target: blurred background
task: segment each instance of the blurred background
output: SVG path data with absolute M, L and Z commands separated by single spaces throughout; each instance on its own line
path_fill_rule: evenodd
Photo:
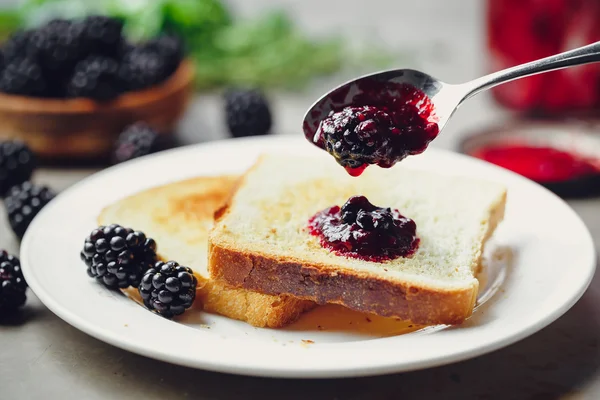
M 449 83 L 460 83 L 497 70 L 600 40 L 600 0 L 173 0 L 0 0 L 0 197 L 8 195 L 0 205 L 0 248 L 18 256 L 20 239 L 33 218 L 55 194 L 102 168 L 163 149 L 246 135 L 301 135 L 301 119 L 313 101 L 331 88 L 358 75 L 387 68 L 417 68 Z M 599 191 L 600 129 L 597 122 L 600 103 L 600 65 L 594 64 L 524 79 L 480 94 L 465 103 L 431 146 L 462 152 L 502 165 L 539 182 L 564 197 L 587 224 L 598 248 L 600 241 Z M 402 394 L 450 393 L 462 399 L 476 392 L 480 398 L 550 399 L 567 392 L 564 398 L 600 398 L 592 393 L 579 395 L 584 389 L 598 392 L 597 278 L 593 287 L 570 313 L 531 339 L 470 362 L 399 376 L 348 380 L 345 393 L 356 399 L 378 391 L 393 399 Z M 125 392 L 135 382 L 165 389 L 161 393 L 202 382 L 208 396 L 219 396 L 224 388 L 231 387 L 236 395 L 264 389 L 264 380 L 199 378 L 194 371 L 152 362 L 106 346 L 61 322 L 30 293 L 27 305 L 36 317 L 11 332 L 20 345 L 10 346 L 10 331 L 5 346 L 9 381 L 17 385 L 8 389 L 31 397 L 33 380 L 48 393 L 62 393 L 65 387 L 91 397 L 96 386 Z M 272 388 L 273 393 L 302 393 L 304 385 L 322 398 L 335 398 L 337 383 L 301 382 L 297 387 L 284 380 Z M 103 14 L 114 19 L 85 16 Z
M 0 139 L 18 138 L 28 143 L 43 164 L 67 166 L 95 165 L 101 167 L 115 162 L 114 151 L 122 142 L 137 149 L 121 154 L 120 161 L 165 148 L 237 136 L 272 134 L 299 134 L 302 115 L 316 98 L 336 85 L 361 74 L 392 67 L 418 68 L 448 82 L 458 83 L 501 69 L 593 42 L 600 37 L 595 21 L 600 12 L 600 2 L 589 0 L 456 0 L 385 1 L 229 0 L 0 0 L 0 35 L 4 45 L 3 77 L 0 81 Z M 595 117 L 600 101 L 600 68 L 595 64 L 532 77 L 502 86 L 465 103 L 432 146 L 461 151 L 511 169 L 537 181 L 564 196 L 595 195 L 598 184 L 598 152 Z M 85 22 L 84 16 L 105 14 L 121 22 L 125 51 L 109 57 L 116 60 L 118 79 L 141 70 L 143 76 L 154 63 L 173 57 L 171 53 L 158 61 L 146 52 L 149 43 L 167 35 L 182 41 L 181 60 L 158 79 L 147 79 L 132 87 L 117 82 L 118 90 L 110 87 L 110 71 L 98 61 L 73 60 L 59 89 L 49 93 L 50 82 L 63 80 L 47 73 L 47 60 L 39 56 L 44 47 L 67 41 L 61 50 L 70 56 L 73 37 L 45 24 L 56 18 Z M 7 58 L 19 44 L 30 50 L 24 55 L 37 63 L 46 82 L 46 91 L 34 89 L 33 83 L 23 83 L 23 71 L 33 67 Z M 134 122 L 147 122 L 161 139 L 159 144 L 139 149 L 140 136 L 121 136 Z M 244 114 L 253 102 L 268 110 L 270 123 L 255 121 Z M 14 39 L 15 32 L 33 32 L 33 45 Z M 254 97 L 245 93 L 255 88 Z

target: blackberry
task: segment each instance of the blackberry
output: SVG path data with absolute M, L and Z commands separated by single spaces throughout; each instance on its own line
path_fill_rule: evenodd
M 133 91 L 147 88 L 157 84 L 163 81 L 169 76 L 167 66 L 163 57 L 156 51 L 146 46 L 135 46 L 124 55 L 119 72 L 119 76 L 124 87 Z
M 33 32 L 28 42 L 27 51 L 29 57 L 37 60 L 48 76 L 64 76 L 69 75 L 76 63 L 86 55 L 89 50 L 84 37 L 84 25 L 78 22 L 57 19 L 52 21 Z
M 7 64 L 0 77 L 0 91 L 5 93 L 28 96 L 44 96 L 47 92 L 47 84 L 42 72 L 40 66 L 33 61 L 28 59 L 20 59 Z
M 85 97 L 100 101 L 107 101 L 115 98 L 121 93 L 120 82 L 118 73 L 119 65 L 114 59 L 102 56 L 90 56 L 76 64 L 74 73 L 67 86 L 67 95 L 71 97 Z
M 12 33 L 5 43 L 3 47 L 3 53 L 6 64 L 22 59 L 27 58 L 27 50 L 30 38 L 33 32 L 31 31 L 19 31 Z
M 190 308 L 194 302 L 197 280 L 190 268 L 180 265 L 174 261 L 164 262 L 158 261 L 151 269 L 147 270 L 142 279 L 138 290 L 147 308 L 161 315 L 166 318 L 170 318 L 184 313 L 186 309 Z
M 49 203 L 55 196 L 54 192 L 44 186 L 37 186 L 28 181 L 19 185 L 12 187 L 5 198 L 5 204 L 9 222 L 12 229 L 19 238 L 22 238 L 30 224 L 41 209 Z
M 347 168 L 359 168 L 364 164 L 375 164 L 391 157 L 391 150 L 390 142 L 393 135 L 399 136 L 402 132 L 395 125 L 391 116 L 384 110 L 370 106 L 362 106 L 358 107 L 347 107 L 339 112 L 333 112 L 321 123 L 319 130 L 325 142 L 325 148 L 336 160 L 341 165 Z
M 121 133 L 117 141 L 113 159 L 114 163 L 118 163 L 146 155 L 156 150 L 158 141 L 158 132 L 145 123 L 139 122 L 128 127 Z
M 160 55 L 164 61 L 165 65 L 165 73 L 169 75 L 173 74 L 180 64 L 184 56 L 184 47 L 182 42 L 177 36 L 171 35 L 163 35 L 148 42 L 145 46 L 146 48 L 154 51 Z
M 118 46 L 118 48 L 116 58 L 116 59 L 121 60 L 130 52 L 137 46 L 131 42 L 130 42 L 125 38 L 124 37 Z
M 9 254 L 5 250 L 0 250 L 0 317 L 13 312 L 24 304 L 26 300 L 26 294 L 27 284 L 22 273 L 19 259 Z
M 100 54 L 115 57 L 120 53 L 123 37 L 122 33 L 123 27 L 123 22 L 117 19 L 105 16 L 97 15 L 93 15 L 85 18 L 82 24 L 85 28 L 85 33 L 86 42 L 89 46 L 91 51 L 96 54 Z
M 259 135 L 265 135 L 270 131 L 272 124 L 272 118 L 268 102 L 264 95 L 257 89 L 233 89 L 227 91 L 224 96 L 225 100 L 225 110 L 226 122 L 230 132 L 235 137 L 239 137 Z
M 67 98 L 67 91 L 69 83 L 71 79 L 71 76 L 56 76 L 51 78 L 46 81 L 47 86 L 46 87 L 45 97 L 50 98 Z
M 87 272 L 89 276 L 94 278 L 109 288 L 126 288 L 130 286 L 138 287 L 144 273 L 156 263 L 157 259 L 155 241 L 139 231 L 113 224 L 108 226 L 101 226 L 93 230 L 85 240 L 80 256 L 87 266 Z
M 34 155 L 27 145 L 20 141 L 8 141 L 0 142 L 0 197 L 4 197 L 11 187 L 22 183 L 28 180 L 32 174 L 36 164 Z

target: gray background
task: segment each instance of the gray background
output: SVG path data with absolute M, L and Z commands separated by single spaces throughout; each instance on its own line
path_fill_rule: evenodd
M 165 399 L 194 398 L 200 399 L 279 398 L 304 399 L 389 399 L 404 398 L 483 399 L 600 399 L 600 361 L 598 343 L 600 335 L 600 282 L 597 276 L 588 292 L 565 316 L 535 335 L 505 349 L 462 363 L 410 373 L 362 379 L 294 381 L 240 377 L 188 369 L 134 355 L 100 342 L 80 332 L 56 317 L 40 303 L 31 291 L 22 319 L 0 328 L 0 399 L 119 399 L 124 398 Z M 265 0 L 245 1 L 233 1 L 242 14 L 258 14 L 268 5 L 277 4 L 291 9 L 299 24 L 315 34 L 339 30 L 357 39 L 380 40 L 403 53 L 412 54 L 402 66 L 421 68 L 449 82 L 458 82 L 474 78 L 485 71 L 483 0 L 345 1 L 286 0 L 272 1 Z M 461 136 L 496 123 L 502 123 L 504 117 L 485 94 L 467 102 L 433 145 L 437 147 L 455 148 Z M 188 141 L 206 141 L 224 137 L 218 98 L 214 95 L 203 95 L 196 100 L 181 125 L 181 132 Z M 298 133 L 301 115 L 318 94 L 344 78 L 338 77 L 317 83 L 303 94 L 273 94 L 277 133 Z M 60 190 L 90 174 L 92 170 L 45 170 L 38 171 L 36 180 Z M 600 200 L 570 201 L 592 232 L 597 246 L 600 242 Z M 0 247 L 16 253 L 19 246 L 7 228 L 4 213 L 0 211 Z M 157 335 L 156 340 L 168 340 Z

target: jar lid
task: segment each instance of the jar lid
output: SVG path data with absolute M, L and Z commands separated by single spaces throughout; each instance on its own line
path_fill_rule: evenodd
M 459 145 L 460 152 L 492 163 L 513 171 L 538 183 L 564 198 L 574 198 L 600 195 L 600 124 L 587 122 L 539 122 L 518 120 L 512 123 L 492 128 L 466 136 Z

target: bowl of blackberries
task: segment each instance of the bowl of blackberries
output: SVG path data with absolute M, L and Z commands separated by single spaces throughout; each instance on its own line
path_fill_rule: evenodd
M 37 155 L 48 159 L 77 158 L 86 159 L 107 156 L 111 151 L 116 139 L 123 129 L 136 121 L 145 121 L 161 133 L 170 134 L 189 101 L 193 87 L 194 72 L 191 62 L 186 59 L 183 42 L 177 36 L 166 34 L 141 42 L 132 43 L 123 34 L 123 23 L 118 19 L 97 15 L 74 20 L 54 19 L 34 29 L 15 32 L 1 45 L 0 60 L 0 138 L 18 139 L 26 142 Z

